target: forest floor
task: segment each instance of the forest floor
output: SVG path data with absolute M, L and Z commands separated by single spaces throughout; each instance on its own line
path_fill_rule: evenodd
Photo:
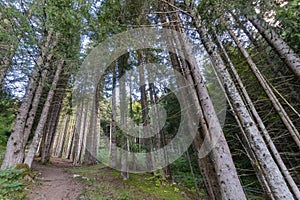
M 81 193 L 85 185 L 77 181 L 72 178 L 72 174 L 68 173 L 65 169 L 73 168 L 72 164 L 70 161 L 62 159 L 55 158 L 51 160 L 51 164 L 47 165 L 43 165 L 36 161 L 33 163 L 32 167 L 33 171 L 37 171 L 41 174 L 35 179 L 35 183 L 29 187 L 29 191 L 27 196 L 28 200 L 61 200 L 59 199 L 68 200 L 73 200 L 77 198 Z
M 38 171 L 38 176 L 34 179 L 34 183 L 27 187 L 27 200 L 77 200 L 85 199 L 106 200 L 136 200 L 181 200 L 186 199 L 190 200 L 197 199 L 202 199 L 193 192 L 176 184 L 161 179 L 149 173 L 143 174 L 130 174 L 130 179 L 125 181 L 122 178 L 119 172 L 102 165 L 97 165 L 89 167 L 74 167 L 70 161 L 64 159 L 52 158 L 50 164 L 43 165 L 36 161 L 34 162 L 32 168 L 34 172 Z

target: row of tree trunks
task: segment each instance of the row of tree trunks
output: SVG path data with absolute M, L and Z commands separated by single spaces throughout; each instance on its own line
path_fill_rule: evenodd
M 300 135 L 297 129 L 291 120 L 283 107 L 272 90 L 268 83 L 260 72 L 256 65 L 248 53 L 232 30 L 226 24 L 226 27 L 229 33 L 239 48 L 241 52 L 247 61 L 247 63 L 257 79 L 272 103 L 274 108 L 275 108 L 282 121 L 285 125 L 295 142 L 300 149 Z
M 262 86 L 272 103 L 276 110 L 292 136 L 299 148 L 300 141 L 298 137 L 299 133 L 288 116 L 286 112 L 273 92 L 271 88 L 258 69 L 248 53 L 232 30 L 226 25 L 228 31 L 231 36 L 235 42 L 246 59 L 251 69 L 259 81 L 260 85 Z M 262 121 L 257 112 L 250 98 L 245 90 L 240 80 L 240 88 L 243 88 L 243 93 L 246 100 L 247 105 L 249 106 L 252 113 L 259 127 L 265 138 L 270 149 L 273 154 L 273 156 L 277 163 L 282 173 L 287 180 L 296 198 L 300 200 L 300 193 L 298 188 L 294 181 L 290 175 L 275 146 Z M 231 67 L 234 74 L 237 76 L 237 74 L 233 67 Z M 237 77 L 239 81 L 240 79 Z
M 52 152 L 53 151 L 55 135 L 57 131 L 57 127 L 59 122 L 59 116 L 61 112 L 63 105 L 63 100 L 65 97 L 65 90 L 67 82 L 65 80 L 68 80 L 63 78 L 62 77 L 63 80 L 60 80 L 60 82 L 59 86 L 55 92 L 54 97 L 55 95 L 55 99 L 52 103 L 51 106 L 46 125 L 44 129 L 44 131 L 42 139 L 42 146 L 40 156 L 41 154 L 41 163 L 45 163 L 49 162 Z
M 300 57 L 295 53 L 293 49 L 286 44 L 274 30 L 270 27 L 265 28 L 262 22 L 258 17 L 254 16 L 249 16 L 248 18 L 251 22 L 256 28 L 259 32 L 280 57 L 297 77 L 300 78 Z
M 260 133 L 258 128 L 255 123 L 247 109 L 245 104 L 242 99 L 235 85 L 232 80 L 228 71 L 222 59 L 218 53 L 216 46 L 212 41 L 207 32 L 205 27 L 202 23 L 200 17 L 197 13 L 194 13 L 195 19 L 195 24 L 198 29 L 199 34 L 204 45 L 208 53 L 211 57 L 216 71 L 220 79 L 224 84 L 224 88 L 229 98 L 240 121 L 243 126 L 248 138 L 250 144 L 259 162 L 263 166 L 262 171 L 266 179 L 270 186 L 270 188 L 275 199 L 294 199 L 292 194 L 283 178 L 279 169 L 271 155 Z
M 97 163 L 97 157 L 99 144 L 100 138 L 100 108 L 99 104 L 100 96 L 100 85 L 98 85 L 93 98 L 92 107 L 90 115 L 90 125 L 85 137 L 86 137 L 86 145 L 83 145 L 85 149 L 85 154 L 84 161 L 85 165 L 93 165 Z
M 47 121 L 47 117 L 49 113 L 50 108 L 55 92 L 56 87 L 60 77 L 60 75 L 64 65 L 64 61 L 62 60 L 58 63 L 55 75 L 52 83 L 52 87 L 50 89 L 48 93 L 47 98 L 43 107 L 40 119 L 37 127 L 35 131 L 34 137 L 31 144 L 29 148 L 28 154 L 26 156 L 24 163 L 28 164 L 29 167 L 31 167 L 32 163 L 40 141 L 43 131 L 44 128 Z
M 51 108 L 50 106 L 50 111 L 48 117 L 42 138 L 41 145 L 41 149 L 40 153 L 41 157 L 41 162 L 44 163 L 45 163 L 49 162 L 51 155 L 52 147 L 54 139 L 54 134 L 55 134 L 58 121 L 57 120 L 59 116 L 61 108 L 61 105 L 52 106 L 54 105 L 52 104 Z
M 49 30 L 46 34 L 44 44 L 42 45 L 40 55 L 37 60 L 37 64 L 36 69 L 34 69 L 30 78 L 26 92 L 21 105 L 18 111 L 14 125 L 7 143 L 7 147 L 4 159 L 2 164 L 1 169 L 5 169 L 11 167 L 13 167 L 19 164 L 23 163 L 25 146 L 27 141 L 23 140 L 28 138 L 28 129 L 31 125 L 34 116 L 30 116 L 29 120 L 27 122 L 28 114 L 35 115 L 35 113 L 30 113 L 30 109 L 35 110 L 35 104 L 32 109 L 31 106 L 36 103 L 37 99 L 34 100 L 34 98 L 38 84 L 37 80 L 41 79 L 41 74 L 44 69 L 43 66 L 47 65 L 50 60 L 46 59 L 52 56 L 49 52 L 54 47 L 49 47 L 53 35 L 53 31 Z M 27 128 L 26 135 L 24 135 L 24 129 Z M 26 125 L 28 122 L 30 126 L 26 127 Z M 37 92 L 41 92 L 40 90 Z
M 157 164 L 158 166 L 162 166 L 165 163 L 169 163 L 168 156 L 166 148 L 164 148 L 165 144 L 166 144 L 164 134 L 165 134 L 159 120 L 161 117 L 159 112 L 156 108 L 152 108 L 152 117 L 154 117 L 153 122 L 154 120 L 154 124 L 153 124 L 156 136 L 155 139 L 156 146 L 154 147 L 157 149 L 161 149 L 163 148 L 163 151 L 162 154 L 158 153 L 157 158 Z M 155 106 L 158 102 L 157 92 L 156 92 L 154 83 L 149 83 L 149 88 L 150 102 L 151 106 Z M 161 172 L 161 176 L 164 178 L 171 178 L 170 170 L 170 166 L 168 164 L 166 167 L 162 168 Z
M 274 198 L 270 189 L 269 185 L 264 176 L 261 172 L 261 167 L 254 152 L 251 148 L 250 144 L 244 129 L 241 122 L 237 116 L 237 114 L 234 109 L 233 105 L 231 104 L 229 100 L 228 95 L 226 95 L 227 99 L 237 123 L 239 126 L 241 131 L 238 135 L 238 137 L 242 143 L 247 155 L 251 161 L 251 163 L 256 172 L 256 174 L 261 185 L 264 190 L 266 195 L 268 199 L 274 199 Z M 268 135 L 268 133 L 250 98 L 239 76 L 224 47 L 222 43 L 219 39 L 217 35 L 215 33 L 215 38 L 217 41 L 229 66 L 233 76 L 233 78 L 237 83 L 237 87 L 239 90 L 241 95 L 245 100 L 247 104 L 247 106 L 252 113 L 261 131 L 263 131 L 265 135 Z
M 88 115 L 89 105 L 90 107 L 87 97 L 83 97 L 81 100 L 80 104 L 78 106 L 76 113 L 76 119 L 74 133 L 74 139 L 72 147 L 72 160 L 74 165 L 76 165 L 82 163 L 82 151 L 84 151 L 84 146 L 86 138 L 86 131 L 88 131 Z
M 68 130 L 69 130 L 71 126 L 70 124 L 72 123 L 71 120 L 71 115 L 69 115 L 61 114 L 59 122 L 58 129 L 55 136 L 54 143 L 53 152 L 53 156 L 58 157 L 62 157 L 63 153 L 64 151 L 65 153 L 65 145 L 69 138 L 68 135 Z
M 206 177 L 206 183 L 208 188 L 209 199 L 237 199 L 246 199 L 243 189 L 238 177 L 237 172 L 232 159 L 231 154 L 220 123 L 202 77 L 200 74 L 195 58 L 192 57 L 193 53 L 190 47 L 184 45 L 180 40 L 185 40 L 188 38 L 182 38 L 174 37 L 177 48 L 179 48 L 178 52 L 184 52 L 179 58 L 185 58 L 191 63 L 186 63 L 186 60 L 182 60 L 181 63 L 183 69 L 190 83 L 194 85 L 202 114 L 200 119 L 203 138 L 199 145 L 199 137 L 196 146 L 200 162 L 203 161 L 209 161 L 206 159 L 202 159 L 203 150 L 203 146 L 216 145 L 212 149 L 209 155 L 209 159 L 211 159 L 211 164 L 205 163 L 199 166 L 208 167 L 208 169 L 202 171 L 210 173 L 205 175 Z M 181 21 L 178 13 L 173 13 L 171 16 L 171 21 Z M 178 32 L 184 33 L 179 23 L 173 26 Z M 214 175 L 212 174 L 219 174 L 212 179 Z M 214 171 L 208 172 L 210 171 L 212 166 Z M 214 144 L 214 140 L 218 141 Z

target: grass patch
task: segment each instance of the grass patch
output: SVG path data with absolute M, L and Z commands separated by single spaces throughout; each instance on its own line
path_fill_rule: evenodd
M 162 179 L 158 176 L 154 176 L 150 173 L 136 174 L 130 174 L 129 180 L 123 180 L 121 174 L 117 171 L 109 168 L 102 165 L 95 165 L 97 166 L 85 167 L 77 168 L 68 170 L 72 173 L 79 175 L 76 179 L 79 181 L 83 181 L 86 185 L 86 189 L 82 193 L 78 199 L 105 200 L 111 200 L 109 199 L 118 200 L 144 200 L 174 200 L 195 199 L 199 199 L 196 194 L 185 188 L 174 183 L 169 182 L 166 180 Z

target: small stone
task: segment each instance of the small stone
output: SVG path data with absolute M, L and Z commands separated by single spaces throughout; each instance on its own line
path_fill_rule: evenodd
M 73 174 L 73 178 L 76 178 L 81 176 L 78 174 Z

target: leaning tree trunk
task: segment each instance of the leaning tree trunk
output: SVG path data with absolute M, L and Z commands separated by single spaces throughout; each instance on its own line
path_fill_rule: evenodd
M 212 161 L 213 171 L 219 175 L 215 176 L 218 187 L 211 183 L 209 183 L 210 188 L 217 191 L 209 195 L 216 199 L 220 198 L 225 199 L 236 199 L 237 197 L 240 199 L 246 199 L 243 189 L 238 177 L 237 172 L 232 159 L 231 154 L 222 129 L 221 125 L 219 121 L 212 102 L 203 79 L 199 71 L 198 66 L 195 60 L 192 56 L 192 51 L 189 46 L 184 45 L 185 43 L 181 40 L 187 40 L 187 38 L 181 38 L 174 36 L 173 38 L 180 54 L 178 58 L 185 58 L 190 62 L 188 63 L 182 59 L 181 64 L 189 82 L 195 86 L 197 97 L 200 104 L 201 113 L 200 117 L 203 137 L 201 145 L 204 146 L 214 144 L 214 140 L 217 140 L 209 155 L 209 156 Z M 181 21 L 179 15 L 174 13 L 170 21 Z M 176 27 L 179 32 L 184 32 L 178 24 L 172 27 Z M 202 152 L 202 148 L 198 148 L 198 157 Z M 219 192 L 222 196 L 216 196 Z M 210 173 L 205 176 L 212 176 Z M 206 180 L 212 182 L 214 180 Z
M 235 42 L 238 46 L 240 50 L 247 60 L 248 64 L 259 81 L 261 85 L 266 92 L 273 105 L 276 109 L 283 122 L 285 123 L 292 136 L 299 147 L 300 142 L 299 137 L 298 139 L 299 134 L 292 122 L 287 115 L 287 114 L 273 92 L 270 87 L 261 74 L 255 64 L 252 60 L 250 56 L 241 44 L 238 39 L 235 35 L 232 30 L 227 27 L 229 33 Z M 271 151 L 281 170 L 284 176 L 287 180 L 295 196 L 300 200 L 300 193 L 298 188 L 288 171 L 280 156 L 280 155 L 275 146 L 256 110 L 251 101 L 248 95 L 245 97 L 248 105 L 252 111 L 253 115 L 255 116 L 256 120 L 262 131 L 262 132 L 266 139 L 270 147 Z
M 251 162 L 252 166 L 255 170 L 259 181 L 269 199 L 274 199 L 268 183 L 265 178 L 265 177 L 261 172 L 260 174 L 261 168 L 261 167 L 258 162 L 255 154 L 251 148 L 250 143 L 248 139 L 244 129 L 235 111 L 233 106 L 230 102 L 228 96 L 226 95 L 228 102 L 233 113 L 235 119 L 237 123 L 240 128 L 241 132 L 237 134 L 243 146 L 246 151 L 247 155 Z M 260 129 L 264 134 L 264 135 L 268 135 L 268 133 L 265 127 L 252 102 L 239 76 L 224 47 L 222 43 L 219 39 L 216 33 L 215 32 L 215 37 L 226 59 L 232 73 L 234 79 L 237 83 L 238 87 L 240 90 L 241 95 L 245 100 L 256 122 L 257 122 Z
M 300 57 L 296 54 L 292 48 L 288 46 L 286 42 L 284 42 L 276 32 L 270 27 L 265 27 L 261 21 L 257 17 L 251 16 L 252 17 L 248 17 L 249 21 L 254 25 L 259 32 L 265 39 L 280 57 L 286 64 L 295 75 L 300 79 Z
M 255 107 L 243 84 L 228 55 L 226 51 L 221 42 L 216 35 L 216 38 L 228 62 L 233 75 L 242 91 L 242 93 L 249 108 L 262 133 L 265 138 L 266 142 L 268 145 L 272 154 L 278 165 L 281 171 L 288 183 L 297 199 L 300 199 L 300 193 L 298 188 L 282 159 L 267 130 Z
M 49 117 L 50 121 L 47 128 L 47 131 L 45 139 L 45 146 L 42 147 L 41 156 L 41 161 L 42 163 L 46 163 L 50 161 L 50 158 L 53 150 L 53 146 L 56 130 L 57 132 L 57 127 L 58 123 L 59 115 L 61 111 L 62 107 L 61 103 L 63 99 L 64 95 L 63 94 L 57 95 L 59 94 L 55 93 L 55 96 L 57 96 L 57 102 L 53 103 L 52 104 L 52 108 L 51 117 Z
M 28 118 L 26 120 L 26 125 L 24 129 L 24 143 L 23 141 L 24 148 L 25 150 L 25 147 L 32 129 L 35 118 L 43 92 L 44 88 L 44 85 L 49 81 L 48 76 L 47 78 L 50 68 L 50 62 L 46 62 L 44 66 L 44 68 L 41 74 L 41 78 L 39 82 L 33 98 L 31 107 L 28 114 Z M 57 33 L 52 43 L 53 44 L 51 49 L 46 58 L 48 61 L 52 60 L 52 58 L 54 54 L 54 48 L 56 47 L 58 40 L 59 34 Z
M 299 149 L 300 147 L 300 135 L 297 129 L 281 104 L 274 93 L 269 85 L 263 76 L 260 72 L 256 65 L 246 50 L 230 28 L 224 23 L 229 33 L 239 48 L 241 52 L 247 61 L 248 64 L 250 68 L 259 82 L 261 86 L 264 90 L 272 104 L 275 109 L 294 140 L 298 147 Z
M 29 167 L 31 167 L 39 142 L 41 138 L 44 127 L 47 120 L 47 118 L 52 100 L 53 100 L 54 95 L 60 75 L 61 72 L 64 64 L 64 61 L 62 60 L 58 63 L 56 71 L 52 84 L 52 86 L 49 91 L 44 106 L 42 110 L 41 117 L 39 121 L 38 125 L 35 131 L 34 137 L 31 144 L 27 155 L 25 159 L 24 163 L 28 164 Z
M 200 156 L 200 152 L 201 148 L 204 143 L 205 136 L 209 137 L 209 132 L 208 127 L 206 124 L 204 115 L 202 110 L 200 106 L 200 104 L 195 104 L 198 106 L 197 110 L 199 110 L 201 129 L 197 135 L 196 135 L 194 140 L 193 142 L 195 151 L 198 159 L 197 159 L 200 170 L 201 175 L 202 175 L 206 193 L 209 199 L 222 199 L 222 196 L 220 186 L 218 179 L 217 174 L 214 167 L 214 163 L 210 156 L 210 155 L 204 157 Z M 170 54 L 171 61 L 173 66 L 175 70 L 181 71 L 178 56 L 174 55 L 175 54 Z M 187 81 L 191 84 L 194 84 L 191 74 L 188 68 L 189 67 L 186 67 L 184 72 L 186 76 Z M 194 93 L 194 99 L 192 100 L 200 102 L 197 96 Z M 185 98 L 181 98 L 183 99 L 185 104 L 189 104 L 187 103 Z M 189 126 L 193 126 L 191 125 L 189 124 Z M 184 84 L 179 84 L 182 85 Z
M 242 99 L 235 85 L 230 76 L 222 59 L 217 51 L 216 45 L 214 44 L 204 28 L 199 15 L 195 14 L 195 22 L 202 41 L 208 53 L 211 57 L 214 64 L 215 69 L 219 77 L 224 83 L 224 88 L 237 114 L 240 121 L 244 127 L 246 133 L 251 146 L 253 150 L 256 155 L 259 162 L 262 166 L 262 170 L 270 186 L 271 191 L 276 199 L 293 199 L 293 196 L 288 187 L 279 169 L 271 155 L 255 123 L 247 109 L 245 104 Z
M 22 163 L 24 158 L 24 150 L 26 141 L 24 141 L 24 129 L 26 126 L 26 122 L 28 115 L 29 110 L 32 105 L 32 101 L 36 90 L 37 85 L 37 81 L 38 81 L 40 77 L 39 69 L 44 64 L 46 64 L 45 60 L 51 40 L 52 36 L 52 31 L 49 31 L 46 39 L 45 43 L 41 49 L 41 53 L 37 61 L 37 69 L 34 69 L 30 78 L 29 81 L 25 96 L 19 109 L 17 114 L 16 119 L 9 138 L 7 144 L 6 151 L 4 159 L 2 163 L 1 169 L 4 169 L 15 166 Z

